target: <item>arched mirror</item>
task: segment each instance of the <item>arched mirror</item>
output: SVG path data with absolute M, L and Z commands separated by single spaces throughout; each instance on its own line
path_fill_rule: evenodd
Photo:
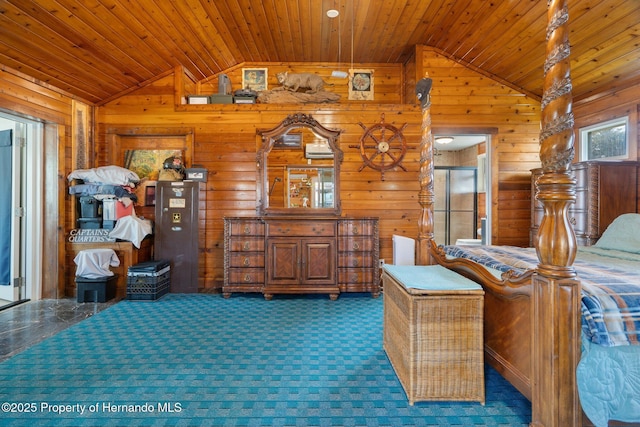
M 307 214 L 320 215 L 325 214 L 336 215 L 340 214 L 339 184 L 340 170 L 343 154 L 338 145 L 338 137 L 342 131 L 325 128 L 310 115 L 298 113 L 289 116 L 273 129 L 258 131 L 262 144 L 257 154 L 258 178 L 257 176 L 258 214 L 262 215 L 277 214 Z

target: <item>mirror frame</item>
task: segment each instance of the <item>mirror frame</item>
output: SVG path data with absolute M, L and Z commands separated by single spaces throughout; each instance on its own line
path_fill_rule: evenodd
M 272 129 L 256 131 L 261 138 L 261 147 L 257 152 L 256 158 L 257 172 L 256 190 L 257 196 L 257 215 L 340 215 L 341 211 L 340 188 L 340 166 L 344 155 L 339 146 L 338 139 L 343 130 L 330 129 L 323 126 L 314 119 L 310 114 L 296 113 L 286 117 L 282 122 Z M 308 128 L 317 135 L 326 139 L 333 153 L 334 183 L 334 208 L 295 208 L 281 207 L 275 208 L 269 206 L 268 171 L 268 157 L 277 139 L 297 128 Z

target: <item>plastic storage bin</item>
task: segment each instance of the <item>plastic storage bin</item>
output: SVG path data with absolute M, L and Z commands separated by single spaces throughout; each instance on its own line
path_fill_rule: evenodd
M 78 226 L 81 229 L 98 229 L 102 228 L 102 219 L 100 218 L 77 218 Z
M 170 291 L 170 262 L 165 260 L 143 262 L 129 267 L 127 274 L 127 300 L 156 300 Z
M 82 218 L 96 218 L 100 216 L 99 208 L 100 204 L 100 201 L 96 199 L 92 196 L 82 196 L 79 198 L 80 206 L 80 213 Z
M 75 281 L 76 285 L 76 290 L 77 302 L 81 303 L 86 302 L 106 302 L 112 299 L 116 296 L 116 283 L 117 275 L 91 279 L 77 275 Z

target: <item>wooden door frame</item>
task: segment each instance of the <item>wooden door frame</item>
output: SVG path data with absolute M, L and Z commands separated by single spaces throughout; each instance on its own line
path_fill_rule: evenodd
M 194 146 L 194 129 L 192 128 L 139 127 L 111 127 L 106 130 L 105 135 L 105 139 L 108 150 L 107 156 L 113 165 L 123 165 L 123 151 L 134 148 L 138 148 L 142 149 L 147 147 L 130 147 L 123 143 L 124 139 L 130 137 L 139 137 L 143 138 L 160 137 L 183 137 L 183 143 L 179 145 L 171 145 L 152 148 L 173 149 L 179 149 L 183 151 L 184 155 L 184 163 L 188 166 L 192 165 Z

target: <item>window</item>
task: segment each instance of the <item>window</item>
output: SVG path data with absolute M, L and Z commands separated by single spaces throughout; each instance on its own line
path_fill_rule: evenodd
M 630 155 L 629 150 L 629 117 L 624 117 L 593 125 L 580 129 L 580 161 L 588 160 L 611 159 L 629 159 Z

